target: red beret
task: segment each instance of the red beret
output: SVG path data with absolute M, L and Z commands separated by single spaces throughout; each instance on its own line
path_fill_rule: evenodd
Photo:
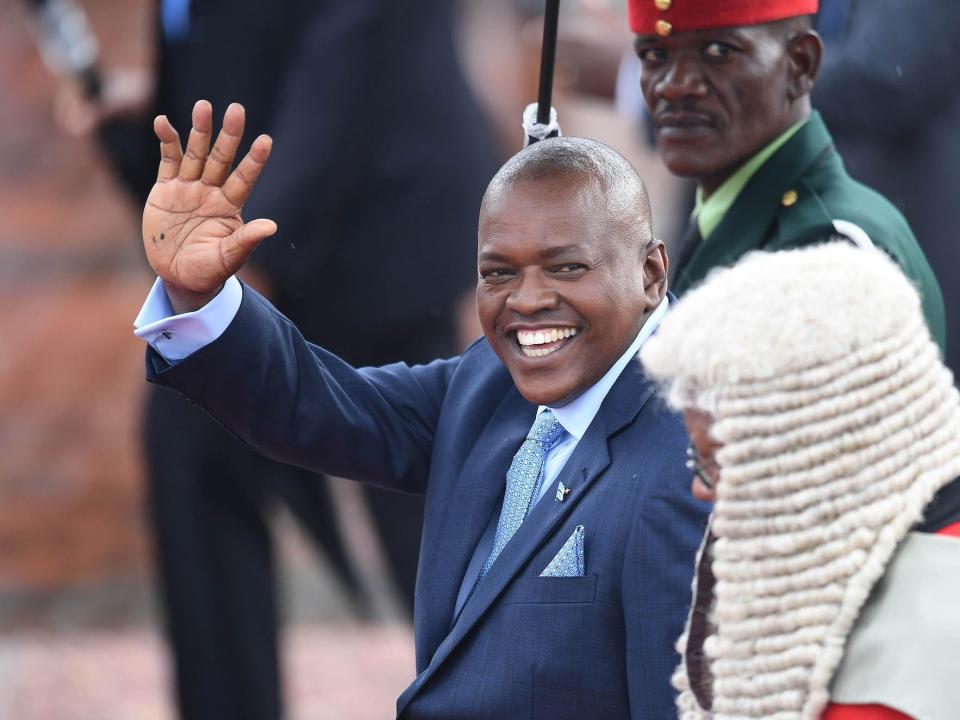
M 643 35 L 655 34 L 668 35 L 674 32 L 760 24 L 797 16 L 816 14 L 819 0 L 629 0 L 629 21 L 631 30 L 636 34 Z

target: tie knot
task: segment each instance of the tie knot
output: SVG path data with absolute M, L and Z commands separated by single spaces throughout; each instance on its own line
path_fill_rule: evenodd
M 527 436 L 529 440 L 535 441 L 541 444 L 544 448 L 548 450 L 558 441 L 565 431 L 563 427 L 555 417 L 551 411 L 548 409 L 540 413 Z

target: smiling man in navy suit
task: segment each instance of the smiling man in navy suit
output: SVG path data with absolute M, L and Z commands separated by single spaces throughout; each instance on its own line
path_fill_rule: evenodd
M 144 212 L 143 233 L 146 253 L 159 278 L 136 322 L 138 335 L 148 340 L 148 379 L 172 386 L 200 404 L 237 436 L 267 455 L 324 472 L 427 496 L 415 611 L 417 677 L 397 701 L 397 716 L 413 720 L 470 718 L 645 719 L 671 717 L 674 699 L 668 678 L 677 661 L 673 645 L 685 620 L 694 554 L 703 530 L 707 507 L 690 498 L 682 422 L 655 399 L 635 355 L 667 310 L 665 250 L 653 234 L 647 191 L 627 161 L 603 144 L 575 138 L 546 140 L 520 152 L 496 174 L 483 199 L 479 225 L 477 305 L 485 335 L 459 357 L 412 368 L 402 364 L 356 370 L 304 338 L 263 299 L 232 277 L 258 242 L 277 228 L 269 219 L 243 220 L 239 212 L 270 152 L 271 139 L 261 135 L 233 173 L 228 172 L 244 125 L 241 106 L 227 108 L 221 135 L 209 149 L 209 104 L 198 102 L 186 153 L 166 118 L 155 121 L 162 155 L 158 179 Z

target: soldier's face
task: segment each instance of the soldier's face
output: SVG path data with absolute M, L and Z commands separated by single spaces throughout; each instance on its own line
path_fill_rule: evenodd
M 666 165 L 676 175 L 698 178 L 705 191 L 711 192 L 749 158 L 791 126 L 797 113 L 789 93 L 792 69 L 784 37 L 770 25 L 683 32 L 664 37 L 653 35 L 636 36 L 635 47 L 641 62 L 641 88 L 654 124 L 658 147 Z

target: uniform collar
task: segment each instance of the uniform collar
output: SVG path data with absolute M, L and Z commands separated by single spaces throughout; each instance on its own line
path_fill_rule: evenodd
M 705 242 L 736 200 L 742 190 L 753 176 L 774 153 L 778 150 L 808 122 L 809 117 L 795 124 L 759 151 L 746 162 L 732 175 L 726 180 L 704 201 L 701 187 L 697 188 L 693 215 L 697 222 L 701 236 Z

